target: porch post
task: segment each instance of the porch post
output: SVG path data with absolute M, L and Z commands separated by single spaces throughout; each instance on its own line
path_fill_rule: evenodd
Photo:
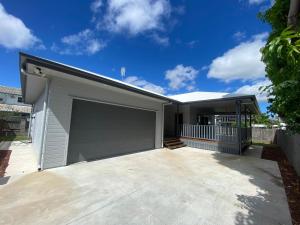
M 179 132 L 179 105 L 177 102 L 176 109 L 176 114 L 175 118 L 176 116 L 175 121 L 176 119 L 175 126 L 175 137 L 178 137 L 179 135 L 178 136 Z
M 247 124 L 247 107 L 245 104 L 244 108 L 245 106 L 244 113 L 244 121 L 245 131 L 246 137 L 243 138 L 246 138 L 247 143 L 248 141 L 248 137 L 249 133 L 248 135 Z
M 237 133 L 237 148 L 240 155 L 241 155 L 242 150 L 241 135 L 241 101 L 239 100 L 237 101 L 236 102 L 236 117 Z
M 247 128 L 247 108 L 245 105 L 244 115 L 244 119 L 245 121 L 244 120 L 245 128 Z
M 252 145 L 252 115 L 251 111 L 249 115 L 249 119 L 250 133 L 251 138 L 250 142 Z

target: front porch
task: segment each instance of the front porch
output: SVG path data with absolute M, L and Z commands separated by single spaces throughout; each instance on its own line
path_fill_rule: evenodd
M 183 124 L 179 126 L 178 136 L 183 143 L 190 147 L 198 148 L 203 149 L 217 151 L 234 154 L 241 154 L 239 146 L 239 137 L 238 133 L 240 128 L 234 127 L 215 125 L 201 125 Z M 241 137 L 241 150 L 243 151 L 251 142 L 251 127 L 240 127 Z
M 252 142 L 251 124 L 253 114 L 259 113 L 253 100 L 248 95 L 248 98 L 237 97 L 226 99 L 211 100 L 187 103 L 183 104 L 173 104 L 165 107 L 165 129 L 164 135 L 165 139 L 173 138 L 177 138 L 184 144 L 191 147 L 228 153 L 235 154 L 242 154 L 243 150 Z

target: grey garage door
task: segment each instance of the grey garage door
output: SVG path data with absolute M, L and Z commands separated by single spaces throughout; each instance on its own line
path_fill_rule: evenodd
M 153 149 L 155 145 L 155 122 L 156 116 L 155 112 L 118 106 L 87 101 L 79 100 L 73 100 L 72 117 L 70 130 L 68 156 L 68 164 L 82 161 L 86 161 L 141 151 Z

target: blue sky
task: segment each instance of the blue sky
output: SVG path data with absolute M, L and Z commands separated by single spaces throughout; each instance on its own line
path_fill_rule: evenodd
M 154 91 L 168 95 L 196 91 L 234 92 L 245 94 L 256 94 L 263 112 L 266 105 L 266 97 L 257 90 L 262 85 L 270 84 L 265 78 L 264 65 L 260 60 L 261 56 L 259 50 L 264 44 L 270 29 L 268 25 L 261 22 L 257 17 L 258 12 L 270 7 L 270 0 L 241 0 L 215 1 L 203 0 L 199 1 L 175 0 L 77 0 L 72 3 L 66 0 L 55 0 L 49 1 L 29 0 L 21 4 L 19 0 L 0 0 L 0 85 L 19 87 L 18 52 L 20 51 L 68 64 L 118 79 L 122 79 L 120 73 L 122 66 L 126 70 L 124 81 Z

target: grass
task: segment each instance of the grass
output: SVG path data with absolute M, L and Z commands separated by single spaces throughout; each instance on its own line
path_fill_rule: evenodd
M 257 145 L 265 147 L 265 146 L 268 147 L 275 147 L 278 145 L 269 143 L 264 142 L 266 143 L 262 142 L 252 142 L 253 145 Z
M 28 137 L 25 135 L 19 135 L 15 136 L 0 136 L 0 142 L 5 141 L 21 141 L 28 140 Z

